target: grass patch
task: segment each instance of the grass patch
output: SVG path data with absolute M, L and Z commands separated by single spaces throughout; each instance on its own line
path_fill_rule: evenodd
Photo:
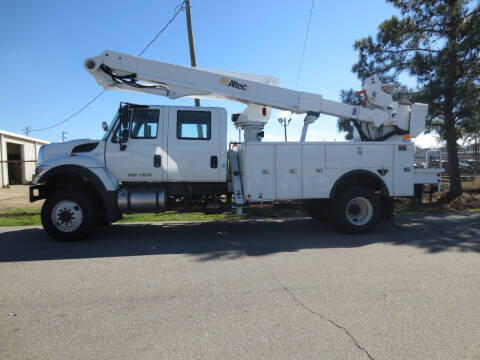
M 449 198 L 446 191 L 434 194 L 431 203 L 428 199 L 428 195 L 424 195 L 424 200 L 420 203 L 417 199 L 411 198 L 397 198 L 395 201 L 395 211 L 399 213 L 413 214 L 418 213 L 461 212 L 480 212 L 480 192 L 477 187 L 473 189 L 465 189 L 463 193 L 459 196 L 454 198 Z
M 164 222 L 171 221 L 169 222 L 182 221 L 211 221 L 215 220 L 236 219 L 240 218 L 239 216 L 229 213 L 209 214 L 205 214 L 200 212 L 186 213 L 180 213 L 173 211 L 167 211 L 167 212 L 156 214 L 149 213 L 141 214 L 133 214 L 123 215 L 123 219 L 119 221 L 120 223 L 137 222 Z
M 37 225 L 41 225 L 40 215 L 38 214 L 36 215 L 27 215 L 5 216 L 0 216 L 0 226 L 16 226 Z
M 122 220 L 118 223 L 141 222 L 167 222 L 190 221 L 207 221 L 235 219 L 241 218 L 238 216 L 230 213 L 206 214 L 198 212 L 190 213 L 180 213 L 174 211 L 170 211 L 158 214 L 145 213 L 147 214 L 136 214 L 124 215 Z M 41 225 L 40 212 L 38 209 L 21 208 L 11 208 L 13 209 L 0 210 L 0 226 L 16 226 Z
M 479 191 L 480 189 L 480 176 L 476 176 L 473 181 L 467 182 L 463 182 L 462 185 L 465 191 L 466 190 L 471 190 L 469 191 L 475 190 Z
M 0 209 L 0 218 L 4 217 L 17 216 L 24 216 L 22 215 L 28 216 L 39 215 L 40 213 L 40 209 L 36 208 L 24 207 L 18 207 L 14 208 Z

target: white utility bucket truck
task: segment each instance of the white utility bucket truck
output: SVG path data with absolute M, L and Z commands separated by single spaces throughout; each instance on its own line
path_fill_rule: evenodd
M 233 100 L 247 105 L 243 113 L 230 116 L 233 123 L 244 131 L 244 142 L 227 144 L 227 114 L 224 108 L 121 104 L 111 124 L 104 123 L 105 135 L 102 140 L 76 140 L 42 146 L 33 186 L 30 190 L 30 201 L 45 199 L 41 216 L 44 228 L 49 235 L 58 240 L 77 240 L 86 237 L 97 224 L 114 222 L 120 219 L 123 213 L 146 212 L 160 212 L 168 209 L 235 210 L 239 213 L 249 206 L 271 207 L 283 201 L 303 203 L 315 219 L 328 215 L 342 230 L 354 233 L 363 233 L 372 229 L 381 217 L 390 218 L 393 213 L 392 197 L 411 196 L 424 184 L 438 188 L 441 170 L 428 168 L 414 169 L 414 145 L 411 139 L 423 132 L 428 106 L 424 104 L 406 104 L 394 102 L 375 75 L 364 80 L 362 92 L 365 100 L 363 106 L 354 106 L 325 99 L 321 95 L 281 88 L 274 77 L 179 66 L 106 50 L 100 56 L 87 59 L 83 66 L 105 90 L 116 89 L 160 95 L 173 99 L 184 97 L 197 97 Z M 262 142 L 264 126 L 270 117 L 272 108 L 305 115 L 300 142 Z M 356 130 L 353 142 L 305 142 L 308 126 L 324 114 L 351 119 Z

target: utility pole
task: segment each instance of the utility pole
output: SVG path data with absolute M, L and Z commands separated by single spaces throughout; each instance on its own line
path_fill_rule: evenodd
M 290 123 L 292 119 L 290 118 L 291 119 L 282 118 L 278 118 L 278 122 L 284 127 L 284 132 L 285 142 L 287 142 L 287 131 L 286 129 L 287 127 Z
M 62 131 L 62 142 L 65 142 L 68 138 L 68 132 L 66 131 Z
M 192 68 L 197 66 L 196 62 L 195 49 L 194 44 L 193 33 L 191 17 L 190 1 L 189 0 L 185 0 L 186 10 L 186 15 L 188 34 L 189 45 L 190 55 L 191 64 Z M 196 98 L 194 99 L 195 103 L 195 106 L 198 107 L 200 106 L 200 99 Z
M 29 135 L 31 128 L 28 124 L 23 130 L 26 136 L 30 136 Z

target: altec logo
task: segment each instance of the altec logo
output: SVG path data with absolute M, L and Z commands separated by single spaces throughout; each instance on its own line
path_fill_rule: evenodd
M 222 77 L 221 79 L 220 77 L 220 84 L 224 86 L 231 87 L 241 90 L 245 91 L 247 90 L 247 86 L 246 84 L 242 84 L 234 80 L 230 80 Z

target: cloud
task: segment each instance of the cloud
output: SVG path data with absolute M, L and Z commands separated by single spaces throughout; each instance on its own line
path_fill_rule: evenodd
M 417 147 L 424 148 L 424 149 L 429 148 L 435 148 L 443 146 L 443 141 L 438 141 L 438 135 L 435 133 L 428 133 L 422 132 L 419 136 L 415 137 L 413 141 Z
M 284 141 L 284 139 L 282 127 L 277 124 L 278 118 L 292 119 L 291 125 L 288 128 L 288 141 L 299 141 L 304 118 L 305 118 L 305 114 L 295 114 L 287 111 L 273 110 L 268 127 L 265 132 L 265 136 L 264 140 L 269 141 Z M 322 117 L 309 127 L 307 133 L 306 141 L 345 141 L 345 133 L 340 133 L 335 130 L 336 123 L 336 118 L 332 118 L 323 114 Z
M 345 141 L 345 133 L 333 132 L 325 130 L 309 129 L 307 132 L 307 136 L 306 140 L 309 141 Z
M 270 120 L 272 121 L 273 120 L 277 121 L 278 118 L 281 118 L 292 119 L 292 121 L 301 121 L 303 122 L 304 117 L 305 119 L 305 114 L 299 114 L 291 113 L 290 111 L 286 111 L 274 110 L 272 113 Z
M 263 141 L 278 142 L 283 142 L 285 137 L 277 134 L 271 133 L 265 133 L 265 135 L 263 139 Z
M 309 142 L 318 141 L 345 141 L 343 133 L 325 131 L 325 130 L 308 129 L 306 141 L 311 141 Z M 266 132 L 263 141 L 280 142 L 284 142 L 284 134 L 278 134 L 270 132 Z M 300 134 L 288 132 L 288 141 L 299 141 L 300 137 Z

